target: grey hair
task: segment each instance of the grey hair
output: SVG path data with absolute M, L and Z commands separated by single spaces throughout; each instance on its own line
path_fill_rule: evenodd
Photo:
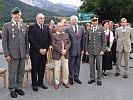
M 76 18 L 78 21 L 78 17 L 76 15 L 72 15 L 70 18 L 70 22 L 73 18 Z

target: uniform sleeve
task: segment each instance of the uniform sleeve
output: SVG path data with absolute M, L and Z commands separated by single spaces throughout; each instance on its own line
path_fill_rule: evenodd
M 102 28 L 102 51 L 106 52 L 104 51 L 106 51 L 106 40 L 104 30 Z
M 6 25 L 5 23 L 2 29 L 2 45 L 4 53 L 4 56 L 9 56 L 10 55 L 9 50 L 9 45 L 8 40 L 9 42 L 8 38 L 9 40 L 9 35 L 7 27 L 7 23 Z
M 29 47 L 28 34 L 28 27 L 26 27 L 26 35 L 25 39 L 26 49 L 26 54 L 29 54 Z
M 87 29 L 85 32 L 86 36 L 85 39 L 86 37 L 85 41 L 86 39 L 85 44 L 85 50 L 87 53 L 88 49 L 88 45 L 89 39 L 88 41 L 89 37 L 88 39 L 89 35 L 89 31 Z

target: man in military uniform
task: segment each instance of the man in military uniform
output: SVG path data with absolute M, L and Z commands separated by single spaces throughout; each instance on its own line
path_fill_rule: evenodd
M 90 65 L 90 81 L 89 79 L 88 84 L 90 84 L 94 82 L 95 82 L 95 61 L 96 59 L 97 69 L 97 85 L 102 85 L 101 78 L 101 71 L 102 59 L 102 55 L 104 54 L 106 43 L 105 34 L 103 29 L 98 26 L 98 17 L 95 15 L 91 17 L 92 27 L 87 31 L 86 32 L 86 55 L 89 55 Z
M 2 30 L 2 44 L 4 52 L 4 55 L 6 60 L 8 64 L 9 80 L 9 88 L 10 94 L 12 98 L 16 98 L 17 96 L 17 94 L 22 95 L 24 95 L 25 94 L 22 89 L 22 83 L 24 75 L 25 69 L 25 60 L 26 56 L 28 59 L 28 40 L 26 27 L 22 24 L 20 24 L 21 12 L 19 8 L 17 7 L 16 7 L 12 9 L 11 14 L 12 19 L 11 22 L 5 23 Z

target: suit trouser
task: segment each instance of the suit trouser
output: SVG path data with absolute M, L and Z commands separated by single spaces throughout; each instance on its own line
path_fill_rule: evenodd
M 8 63 L 8 67 L 9 77 L 8 75 L 9 81 L 9 91 L 15 91 L 15 89 L 22 89 L 22 84 L 24 76 L 25 68 L 25 58 L 20 59 L 16 60 L 12 59 L 10 63 Z
M 55 67 L 54 70 L 55 80 L 55 84 L 59 84 L 60 77 L 61 67 L 62 67 L 63 83 L 67 84 L 68 82 L 68 76 L 69 72 L 68 67 L 68 59 L 65 59 L 65 57 L 63 55 L 60 60 L 54 60 Z
M 79 79 L 80 68 L 80 64 L 81 56 L 77 56 L 79 55 L 75 56 L 70 56 L 69 61 L 69 79 Z
M 101 73 L 102 61 L 102 56 L 98 55 L 94 55 L 90 54 L 89 56 L 90 64 L 90 80 L 95 80 L 95 66 L 97 63 L 97 81 L 101 81 L 101 75 L 102 77 Z M 95 65 L 95 61 L 96 59 L 96 63 Z
M 125 65 L 125 69 L 124 67 L 125 73 L 126 74 L 128 74 L 129 66 L 129 58 L 130 52 L 117 52 L 117 59 L 116 72 L 119 73 L 120 73 L 120 69 L 123 53 L 124 55 L 124 60 L 125 62 L 124 61 Z
M 43 83 L 44 75 L 45 68 L 46 62 L 47 57 L 46 56 L 42 56 L 34 55 L 36 56 L 31 56 L 31 62 L 32 68 L 31 72 L 32 84 L 34 86 L 40 84 L 42 84 Z

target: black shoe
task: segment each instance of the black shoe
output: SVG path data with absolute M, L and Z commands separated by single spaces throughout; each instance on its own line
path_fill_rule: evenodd
M 10 92 L 11 97 L 13 98 L 17 98 L 17 95 L 15 91 L 11 91 L 13 92 Z
M 38 87 L 35 85 L 36 86 L 32 86 L 33 90 L 33 91 L 37 92 L 38 91 Z
M 82 84 L 82 82 L 78 79 L 75 79 L 73 80 L 79 84 Z
M 38 87 L 42 87 L 44 89 L 48 89 L 47 85 L 46 87 L 42 82 L 42 84 L 38 84 Z
M 20 95 L 25 95 L 24 91 L 23 91 L 20 89 L 15 89 L 15 92 L 19 94 Z
M 103 84 L 102 83 L 101 81 L 97 81 L 97 85 L 99 86 Z
M 73 82 L 73 79 L 69 79 L 69 84 L 71 85 L 75 84 Z
M 89 79 L 88 84 L 91 84 L 96 81 L 94 80 L 90 80 Z

